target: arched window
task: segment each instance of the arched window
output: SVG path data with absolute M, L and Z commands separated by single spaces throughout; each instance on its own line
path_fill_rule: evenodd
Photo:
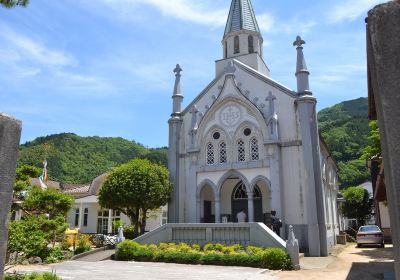
M 227 43 L 225 40 L 224 49 L 224 58 L 227 58 L 228 54 L 228 50 Z
M 250 142 L 250 148 L 251 156 L 251 160 L 259 160 L 259 151 L 258 140 L 256 138 L 252 138 Z
M 242 181 L 235 186 L 233 193 L 233 199 L 235 200 L 246 199 L 246 201 L 248 197 L 246 188 Z M 256 185 L 255 184 L 253 195 L 253 199 L 259 199 L 262 197 L 261 192 L 258 186 Z
M 249 35 L 248 38 L 248 49 L 249 53 L 254 53 L 254 39 L 252 35 Z
M 237 200 L 242 199 L 246 199 L 248 198 L 246 188 L 245 186 L 241 181 L 235 188 L 233 196 L 233 199 Z
M 239 140 L 237 143 L 238 159 L 239 162 L 244 162 L 246 160 L 245 153 L 245 145 L 243 140 Z
M 219 145 L 219 162 L 220 164 L 228 162 L 227 161 L 227 157 L 226 144 L 225 142 L 221 142 Z
M 206 161 L 208 165 L 210 165 L 214 164 L 214 147 L 212 143 L 208 143 L 207 145 L 206 154 Z
M 240 47 L 239 36 L 235 36 L 234 39 L 234 54 L 240 53 Z

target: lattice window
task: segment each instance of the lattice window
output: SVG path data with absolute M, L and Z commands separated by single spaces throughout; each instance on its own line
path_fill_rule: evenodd
M 248 45 L 249 53 L 254 53 L 254 39 L 252 35 L 249 35 L 248 40 Z
M 239 36 L 235 36 L 234 39 L 234 54 L 239 53 L 240 53 L 240 47 Z
M 252 160 L 259 160 L 259 151 L 258 140 L 256 138 L 252 138 L 250 142 L 251 159 Z
M 207 146 L 206 157 L 206 161 L 208 165 L 210 165 L 214 164 L 214 147 L 212 143 L 208 143 Z
M 237 143 L 238 157 L 238 161 L 240 162 L 244 162 L 246 160 L 245 153 L 245 145 L 243 141 L 244 140 L 239 140 Z
M 227 155 L 226 144 L 225 142 L 221 142 L 219 145 L 219 163 L 226 163 L 227 161 Z

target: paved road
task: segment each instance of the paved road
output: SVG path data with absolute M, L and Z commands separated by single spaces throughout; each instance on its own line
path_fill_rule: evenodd
M 341 280 L 373 280 L 384 279 L 384 274 L 394 270 L 393 251 L 392 245 L 387 245 L 386 248 L 367 247 L 357 248 L 353 245 L 350 245 L 341 252 L 325 258 L 305 258 L 301 259 L 301 264 L 302 270 L 298 271 L 284 271 L 275 273 L 275 277 L 282 280 L 309 280 L 318 279 Z
M 232 280 L 276 280 L 277 278 L 271 276 L 264 270 L 252 268 L 238 267 L 207 266 L 195 265 L 182 265 L 176 264 L 154 263 L 120 262 L 108 260 L 107 261 L 95 262 L 70 261 L 49 266 L 38 266 L 33 269 L 23 271 L 26 272 L 37 271 L 41 272 L 55 270 L 57 274 L 64 280 L 72 279 L 93 280 L 159 280 L 175 280 L 179 279 L 190 280 L 223 280 L 227 279 Z

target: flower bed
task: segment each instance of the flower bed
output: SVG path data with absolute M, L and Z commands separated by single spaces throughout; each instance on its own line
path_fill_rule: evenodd
M 290 258 L 285 250 L 278 248 L 264 248 L 249 246 L 245 249 L 240 245 L 234 245 L 228 246 L 220 244 L 208 244 L 203 247 L 196 245 L 190 245 L 183 243 L 178 244 L 170 243 L 161 243 L 159 246 L 155 245 L 141 245 L 133 241 L 126 240 L 117 246 L 116 256 L 117 260 L 126 261 L 163 262 L 187 264 L 206 264 L 211 265 L 240 266 L 266 268 L 274 270 L 287 270 L 291 269 L 291 263 Z

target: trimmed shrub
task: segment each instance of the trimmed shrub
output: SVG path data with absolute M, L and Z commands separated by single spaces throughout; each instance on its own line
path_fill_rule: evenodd
M 126 240 L 118 244 L 116 252 L 116 258 L 119 260 L 126 261 L 130 261 L 135 260 L 135 253 L 140 247 L 141 246 L 137 243 L 133 241 L 129 240 Z
M 267 248 L 262 255 L 262 267 L 273 270 L 277 270 L 282 269 L 287 270 L 291 269 L 291 261 L 289 256 L 286 251 L 283 250 L 278 248 Z
M 290 259 L 285 250 L 277 248 L 268 248 L 268 249 L 250 246 L 246 250 L 240 245 L 235 245 L 227 246 L 220 244 L 206 244 L 202 251 L 200 245 L 189 245 L 185 243 L 176 244 L 172 243 L 162 243 L 158 246 L 153 244 L 148 246 L 139 244 L 133 241 L 126 240 L 118 245 L 116 254 L 117 260 L 128 261 L 150 261 L 171 263 L 194 264 L 224 265 L 227 266 L 242 266 L 266 268 L 275 270 L 280 269 L 291 269 L 291 264 Z

